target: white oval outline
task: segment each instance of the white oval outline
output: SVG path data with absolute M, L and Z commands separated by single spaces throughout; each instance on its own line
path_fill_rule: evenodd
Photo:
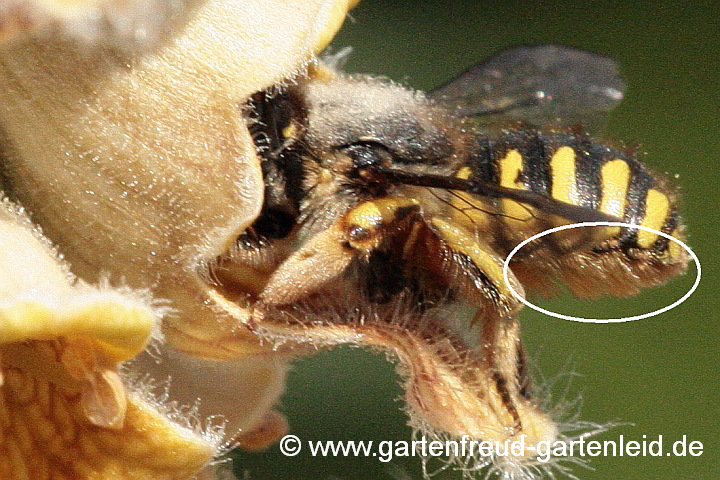
M 701 266 L 698 257 L 688 245 L 670 235 L 652 228 L 623 222 L 582 222 L 555 227 L 538 233 L 523 241 L 513 249 L 504 261 L 503 268 L 504 282 L 514 296 L 527 306 L 532 309 L 555 318 L 585 323 L 621 323 L 649 318 L 671 310 L 685 301 L 696 291 L 701 279 Z M 514 255 L 524 246 L 537 239 L 555 232 L 582 227 L 592 227 L 594 226 L 617 226 L 632 229 L 638 229 L 654 233 L 677 243 L 689 253 L 696 264 L 697 274 L 695 282 L 689 291 L 681 298 L 670 305 L 645 314 L 626 317 L 603 319 L 594 319 L 560 314 L 542 308 L 533 304 L 517 293 L 510 283 L 508 277 L 509 263 Z

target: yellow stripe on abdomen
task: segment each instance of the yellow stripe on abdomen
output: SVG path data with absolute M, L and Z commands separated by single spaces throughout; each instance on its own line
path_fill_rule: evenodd
M 505 154 L 507 155 L 499 161 L 500 177 L 500 186 L 521 190 L 526 190 L 527 188 L 524 183 L 517 181 L 523 170 L 523 158 L 521 154 L 518 150 L 514 149 Z M 532 213 L 528 208 L 513 200 L 504 199 L 501 202 L 505 216 L 505 221 L 510 224 L 516 224 L 519 222 L 525 222 L 532 218 Z
M 671 262 L 686 261 L 688 255 L 686 250 L 678 243 L 674 241 L 670 241 L 667 252 L 668 257 Z M 682 228 L 675 228 L 671 234 L 672 237 L 682 241 L 686 241 L 685 236 Z
M 628 193 L 631 177 L 631 172 L 630 167 L 626 161 L 619 159 L 615 159 L 606 163 L 601 169 L 602 183 L 602 198 L 600 206 L 600 211 L 618 217 L 621 221 L 624 217 Z M 611 227 L 604 230 L 604 236 L 609 237 L 617 235 L 620 231 L 620 227 Z
M 551 174 L 552 185 L 551 196 L 558 201 L 574 205 L 578 204 L 577 188 L 576 155 L 575 150 L 568 146 L 563 146 L 558 148 L 551 158 L 549 165 Z M 574 239 L 578 237 L 579 230 L 570 230 L 563 232 L 558 232 L 554 237 L 556 242 L 569 248 Z M 558 216 L 551 216 L 551 222 L 556 225 L 565 225 L 573 222 L 564 217 Z
M 670 211 L 670 201 L 667 195 L 655 189 L 650 189 L 647 194 L 645 215 L 641 224 L 643 226 L 659 230 L 663 227 Z M 642 230 L 638 230 L 637 235 L 637 245 L 642 248 L 649 248 L 656 241 L 659 236 L 654 233 Z
M 552 190 L 551 194 L 553 198 L 559 201 L 572 204 L 577 204 L 576 164 L 576 155 L 574 150 L 570 147 L 566 146 L 561 146 L 553 155 L 550 162 L 550 166 L 552 177 Z

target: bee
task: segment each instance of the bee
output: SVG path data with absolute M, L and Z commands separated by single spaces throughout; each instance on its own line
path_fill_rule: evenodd
M 541 409 L 533 393 L 516 318 L 523 304 L 509 291 L 550 293 L 559 282 L 581 297 L 632 295 L 644 287 L 660 284 L 686 270 L 688 259 L 683 249 L 659 235 L 635 229 L 615 227 L 576 229 L 538 239 L 510 262 L 509 284 L 503 280 L 503 262 L 513 248 L 528 237 L 558 225 L 590 221 L 618 221 L 649 227 L 683 240 L 685 228 L 679 215 L 677 194 L 669 182 L 646 167 L 632 151 L 595 140 L 579 125 L 595 123 L 623 98 L 624 84 L 612 59 L 566 47 L 546 45 L 518 48 L 501 53 L 426 94 L 371 76 L 346 75 L 320 63 L 310 68 L 309 76 L 256 93 L 246 105 L 247 122 L 261 159 L 266 192 L 261 213 L 228 254 L 221 256 L 214 271 L 221 295 L 253 306 L 252 328 L 262 336 L 280 341 L 308 342 L 314 347 L 349 342 L 380 346 L 394 352 L 406 366 L 407 398 L 416 426 L 445 435 L 497 442 L 527 438 L 521 455 L 492 460 L 497 471 L 527 473 L 537 457 L 536 445 L 563 437 L 553 418 Z
M 629 294 L 684 271 L 688 257 L 673 243 L 636 229 L 583 229 L 545 237 L 514 255 L 507 285 L 502 266 L 512 248 L 529 236 L 553 226 L 587 220 L 622 220 L 685 238 L 675 190 L 628 151 L 601 143 L 575 125 L 599 119 L 621 99 L 624 85 L 612 60 L 556 45 L 506 51 L 426 95 L 372 76 L 345 75 L 331 65 L 305 64 L 339 25 L 345 12 L 323 1 L 284 8 L 283 2 L 197 2 L 185 20 L 166 26 L 169 39 L 153 47 L 146 14 L 114 33 L 98 38 L 96 47 L 35 34 L 3 47 L 0 183 L 4 205 L 23 205 L 49 244 L 54 243 L 81 282 L 98 283 L 108 274 L 128 288 L 143 289 L 169 307 L 162 315 L 160 357 L 139 358 L 130 368 L 143 374 L 175 379 L 169 398 L 188 405 L 201 397 L 201 415 L 225 413 L 229 437 L 241 431 L 241 446 L 266 447 L 285 431 L 283 421 L 269 411 L 284 389 L 286 362 L 292 357 L 346 342 L 390 351 L 401 363 L 412 426 L 427 436 L 499 442 L 524 440 L 524 448 L 508 456 L 476 453 L 459 460 L 466 469 L 485 466 L 510 478 L 530 478 L 547 469 L 538 463 L 539 444 L 566 437 L 562 424 L 544 409 L 529 376 L 518 320 L 521 304 L 510 292 L 549 292 L 555 282 L 565 282 L 577 295 Z M 92 388 L 96 427 L 121 421 L 126 388 L 112 375 Z M 77 27 L 56 19 L 68 31 L 93 36 L 95 20 L 108 16 L 99 11 Z M 9 17 L 23 29 L 28 26 L 23 9 Z M 113 449 L 106 458 L 114 471 L 123 457 Z M 133 44 L 144 37 L 149 43 L 135 53 Z M 90 463 L 72 454 L 82 468 Z M 64 421 L 57 431 L 70 432 Z

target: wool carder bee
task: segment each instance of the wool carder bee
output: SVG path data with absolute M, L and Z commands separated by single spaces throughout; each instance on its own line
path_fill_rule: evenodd
M 598 118 L 621 100 L 624 85 L 613 62 L 604 57 L 556 45 L 513 49 L 475 67 L 427 95 L 375 77 L 346 75 L 324 65 L 311 66 L 309 75 L 259 93 L 248 102 L 246 116 L 263 164 L 265 199 L 261 215 L 213 271 L 221 294 L 230 299 L 254 305 L 253 329 L 280 344 L 309 342 L 313 347 L 349 342 L 380 346 L 393 350 L 406 366 L 410 411 L 419 427 L 455 437 L 492 441 L 525 438 L 525 452 L 495 462 L 496 468 L 526 472 L 535 457 L 534 445 L 563 435 L 534 398 L 519 334 L 517 315 L 522 305 L 503 280 L 503 260 L 520 241 L 551 227 L 585 221 L 620 221 L 653 228 L 682 239 L 684 228 L 677 211 L 676 193 L 666 180 L 654 174 L 629 151 L 593 140 L 578 124 Z M 616 227 L 573 229 L 535 241 L 511 261 L 510 285 L 518 292 L 550 292 L 558 281 L 567 285 L 577 296 L 630 295 L 643 287 L 659 284 L 687 269 L 687 253 L 675 243 L 646 231 Z

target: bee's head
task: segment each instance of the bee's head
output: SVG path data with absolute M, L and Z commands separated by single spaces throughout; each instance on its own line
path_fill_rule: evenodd
M 398 194 L 406 194 L 403 184 L 382 174 L 381 169 L 393 168 L 410 173 L 451 175 L 458 169 L 467 136 L 463 130 L 464 125 L 445 110 L 436 106 L 422 94 L 390 82 L 381 82 L 361 76 L 335 76 L 330 82 L 317 79 L 301 82 L 280 92 L 264 93 L 255 96 L 251 105 L 254 119 L 251 128 L 263 158 L 266 181 L 266 207 L 290 211 L 319 227 L 325 227 L 350 208 L 363 201 Z M 281 203 L 293 205 L 289 210 Z
M 388 82 L 368 81 L 362 77 L 346 77 L 343 81 L 321 82 L 310 82 L 299 87 L 306 104 L 307 112 L 305 141 L 309 149 L 320 154 L 335 153 L 344 153 L 352 157 L 354 169 L 363 169 L 376 162 L 386 162 L 390 160 L 395 164 L 420 165 L 441 165 L 449 163 L 456 149 L 453 140 L 453 128 L 455 121 L 442 109 L 435 108 L 422 94 Z

